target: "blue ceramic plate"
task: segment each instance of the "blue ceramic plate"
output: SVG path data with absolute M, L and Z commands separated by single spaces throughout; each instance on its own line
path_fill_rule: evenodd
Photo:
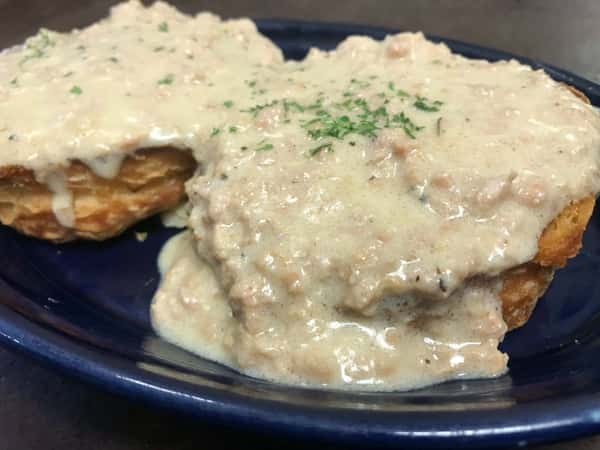
M 458 381 L 408 393 L 347 393 L 284 387 L 252 379 L 173 347 L 156 337 L 149 326 L 148 307 L 158 281 L 155 258 L 161 246 L 172 233 L 154 219 L 138 225 L 134 231 L 148 231 L 148 240 L 137 242 L 132 231 L 104 244 L 81 242 L 57 246 L 23 237 L 6 228 L 0 228 L 0 340 L 77 376 L 111 390 L 204 418 L 242 427 L 360 445 L 397 446 L 420 448 L 495 446 L 563 439 L 600 431 L 600 216 L 595 214 L 586 233 L 583 252 L 559 273 L 528 325 L 508 335 L 502 347 L 511 355 L 510 374 L 494 380 Z M 290 58 L 301 58 L 310 46 L 331 48 L 347 35 L 359 33 L 381 38 L 391 30 L 341 25 L 282 21 L 261 21 L 260 30 L 279 44 Z M 583 91 L 595 105 L 600 105 L 600 87 L 559 69 L 518 58 Z M 466 56 L 491 60 L 506 59 L 512 55 L 444 39 L 453 50 Z

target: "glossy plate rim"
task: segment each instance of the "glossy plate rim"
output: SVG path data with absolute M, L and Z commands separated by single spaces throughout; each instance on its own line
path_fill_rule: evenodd
M 0 343 L 31 356 L 66 373 L 110 391 L 165 408 L 174 410 L 209 421 L 255 431 L 266 431 L 297 438 L 307 438 L 363 446 L 402 446 L 406 448 L 458 448 L 495 447 L 555 441 L 600 432 L 600 393 L 579 394 L 566 399 L 548 399 L 526 404 L 517 404 L 509 410 L 472 410 L 441 412 L 390 412 L 369 410 L 325 408 L 292 405 L 277 401 L 256 399 L 195 384 L 192 390 L 188 383 L 146 371 L 136 366 L 135 361 L 76 340 L 56 330 L 27 318 L 0 301 Z M 304 33 L 332 33 L 332 44 L 342 34 L 363 34 L 378 38 L 399 30 L 357 25 L 277 19 L 256 19 L 260 30 L 272 37 L 281 34 L 281 40 L 301 40 Z M 431 40 L 448 44 L 452 50 L 467 56 L 493 60 L 514 59 L 544 70 L 551 76 L 574 86 L 586 94 L 595 105 L 600 105 L 600 85 L 558 68 L 516 55 L 449 39 L 427 35 Z

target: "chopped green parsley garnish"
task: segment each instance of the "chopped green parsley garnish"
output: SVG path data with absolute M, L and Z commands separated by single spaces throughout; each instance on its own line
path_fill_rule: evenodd
M 233 105 L 234 104 L 233 101 L 229 100 L 228 100 L 223 103 L 223 105 L 227 108 L 231 108 Z
M 158 30 L 161 32 L 167 32 L 169 31 L 169 27 L 167 22 L 163 22 L 158 25 Z
M 268 103 L 262 104 L 258 104 L 253 107 L 249 108 L 250 109 L 241 110 L 241 112 L 246 112 L 251 113 L 255 118 L 259 112 L 264 109 L 275 105 L 278 104 L 278 100 L 274 100 L 274 101 Z
M 316 147 L 309 150 L 308 152 L 310 156 L 314 156 L 318 154 L 322 151 L 325 150 L 328 152 L 332 152 L 333 150 L 333 144 L 330 142 L 319 145 L 319 146 Z
M 351 83 L 355 85 L 359 88 L 365 88 L 371 85 L 369 84 L 371 83 L 364 81 L 360 81 L 356 79 L 351 79 Z
M 263 140 L 259 143 L 257 149 L 256 147 L 256 151 L 268 151 L 273 149 L 273 144 L 267 142 Z
M 439 111 L 439 107 L 444 103 L 438 100 L 431 102 L 426 97 L 417 96 L 415 101 L 413 105 L 417 108 L 424 111 L 431 112 L 435 112 Z
M 377 130 L 391 126 L 389 114 L 385 106 L 381 106 L 375 109 L 371 108 L 365 99 L 359 98 L 354 99 L 349 99 L 341 103 L 334 104 L 337 108 L 348 110 L 348 114 L 334 115 L 322 108 L 317 110 L 315 113 L 317 117 L 303 122 L 302 124 L 311 138 L 316 139 L 331 137 L 338 139 L 342 139 L 350 134 L 356 134 L 368 137 L 375 137 Z
M 19 64 L 21 66 L 28 61 L 32 59 L 41 58 L 46 55 L 46 51 L 49 47 L 53 47 L 55 44 L 55 42 L 51 40 L 47 31 L 43 29 L 38 32 L 37 35 L 27 40 L 25 45 L 25 49 L 28 53 L 22 58 Z
M 304 107 L 296 101 L 292 101 L 287 99 L 284 99 L 283 103 L 284 107 L 284 109 L 286 113 L 291 110 L 294 110 L 298 112 L 304 112 Z
M 407 92 L 401 89 L 396 89 L 395 85 L 393 81 L 389 81 L 388 84 L 388 89 L 395 93 L 398 96 L 404 97 L 408 97 L 409 95 Z
M 164 78 L 160 79 L 157 83 L 160 85 L 168 85 L 172 84 L 175 78 L 176 77 L 172 74 L 167 74 Z
M 70 92 L 71 94 L 78 95 L 82 94 L 82 90 L 78 85 L 77 87 L 76 85 L 72 87 L 69 92 Z
M 418 125 L 403 111 L 398 111 L 397 104 L 392 102 L 393 97 L 405 97 L 414 99 L 413 107 L 429 112 L 438 111 L 443 102 L 431 100 L 421 96 L 414 96 L 397 87 L 393 81 L 386 82 L 387 89 L 372 96 L 363 96 L 359 89 L 368 87 L 371 83 L 353 78 L 346 90 L 342 91 L 340 99 L 326 99 L 324 92 L 319 92 L 312 103 L 306 103 L 292 99 L 286 98 L 255 105 L 240 111 L 249 113 L 256 117 L 259 112 L 274 105 L 281 104 L 285 113 L 283 123 L 297 121 L 311 139 L 315 140 L 317 145 L 307 151 L 307 156 L 314 156 L 324 152 L 333 152 L 335 144 L 333 140 L 342 140 L 351 135 L 361 136 L 372 139 L 377 137 L 379 130 L 392 128 L 401 129 L 410 139 L 416 139 L 416 134 L 424 128 Z M 271 150 L 274 146 L 264 140 L 258 144 L 257 151 Z M 441 125 L 439 119 L 435 131 L 441 134 Z M 244 81 L 252 88 L 255 84 L 255 80 Z M 229 108 L 233 106 L 233 102 L 228 101 L 223 104 Z M 356 146 L 356 141 L 352 140 L 347 143 L 351 146 Z M 230 127 L 229 132 L 235 132 L 235 127 Z
M 400 125 L 403 129 L 406 135 L 407 135 L 413 139 L 415 139 L 415 132 L 422 130 L 423 128 L 422 126 L 418 126 L 407 117 L 403 112 L 399 112 L 401 113 L 395 114 L 392 118 L 392 122 Z
M 236 133 L 237 131 L 237 127 L 235 126 L 230 126 L 228 129 L 229 132 L 232 133 Z
M 311 138 L 318 139 L 329 137 L 337 138 L 341 140 L 351 133 L 359 134 L 364 136 L 375 137 L 375 131 L 379 128 L 374 117 L 366 116 L 362 118 L 352 119 L 348 115 L 334 116 L 324 110 L 320 110 L 319 117 L 305 122 L 303 126 Z
M 310 110 L 318 109 L 322 107 L 323 99 L 324 98 L 318 98 L 315 102 L 306 106 L 305 105 L 305 109 Z
M 210 134 L 210 137 L 213 137 L 219 134 L 221 130 L 218 128 L 213 128 Z

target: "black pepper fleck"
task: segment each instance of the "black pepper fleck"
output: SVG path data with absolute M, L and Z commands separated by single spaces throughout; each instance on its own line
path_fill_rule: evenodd
M 439 284 L 439 288 L 443 293 L 447 292 L 447 287 L 445 281 L 441 278 L 440 277 L 438 284 Z

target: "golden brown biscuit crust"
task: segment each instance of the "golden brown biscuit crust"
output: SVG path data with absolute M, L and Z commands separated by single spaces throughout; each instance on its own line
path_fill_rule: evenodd
M 529 318 L 538 300 L 543 294 L 551 282 L 554 269 L 562 267 L 566 264 L 567 259 L 575 256 L 581 247 L 582 236 L 593 211 L 595 200 L 592 195 L 583 199 L 570 204 L 546 227 L 538 241 L 538 252 L 533 261 L 505 272 L 502 276 L 504 280 L 500 295 L 502 303 L 504 319 L 509 329 L 516 328 L 523 325 Z
M 581 247 L 582 236 L 593 211 L 595 200 L 594 196 L 590 195 L 567 206 L 544 230 L 538 241 L 538 252 L 531 262 L 505 272 L 502 276 L 504 280 L 500 295 L 502 303 L 504 320 L 507 324 L 509 330 L 524 325 L 529 318 L 538 300 L 543 294 L 551 282 L 554 269 L 563 267 L 569 258 L 574 257 Z M 562 82 L 563 86 L 580 99 L 589 104 L 589 100 L 583 93 L 571 86 Z
M 583 234 L 593 211 L 595 200 L 593 195 L 572 203 L 561 212 L 545 229 L 538 241 L 538 252 L 533 261 L 543 267 L 550 267 L 559 268 L 564 266 L 568 259 L 576 255 L 581 247 L 581 242 Z
M 542 267 L 534 263 L 528 263 L 505 272 L 502 276 L 504 280 L 500 295 L 502 303 L 502 311 L 504 320 L 509 330 L 516 328 L 525 324 L 533 311 L 538 300 L 543 294 L 549 285 L 552 279 L 554 271 L 550 268 Z
M 73 211 L 75 220 L 72 228 L 65 227 L 58 222 L 52 210 L 52 194 L 46 185 L 39 183 L 31 170 L 22 167 L 10 166 L 0 168 L 0 221 L 27 235 L 56 242 L 64 242 L 79 238 L 101 240 L 117 235 L 134 223 L 158 212 L 174 207 L 185 196 L 184 183 L 193 174 L 196 164 L 189 152 L 172 148 L 163 147 L 140 150 L 125 158 L 116 177 L 109 179 L 99 177 L 86 165 L 79 161 L 72 161 L 65 170 L 67 187 L 73 195 Z

